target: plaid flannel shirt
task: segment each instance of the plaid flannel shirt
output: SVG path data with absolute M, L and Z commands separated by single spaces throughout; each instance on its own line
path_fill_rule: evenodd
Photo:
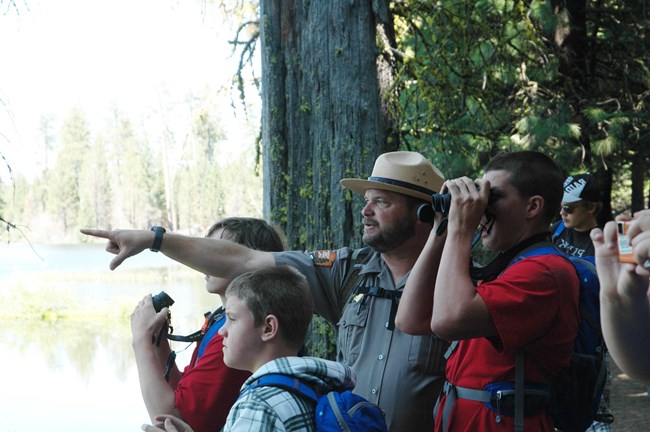
M 335 389 L 341 391 L 354 388 L 355 382 L 354 372 L 349 367 L 339 363 L 312 357 L 283 357 L 267 363 L 257 370 L 242 386 L 240 397 L 230 410 L 223 432 L 283 431 L 292 432 L 302 431 L 315 432 L 314 414 L 315 408 L 313 403 L 306 399 L 282 389 L 269 386 L 262 386 L 247 390 L 251 383 L 263 376 L 272 373 L 279 373 L 296 377 L 313 386 L 316 390 L 324 393 Z

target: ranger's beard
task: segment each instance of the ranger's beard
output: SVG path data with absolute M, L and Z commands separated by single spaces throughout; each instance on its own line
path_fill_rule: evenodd
M 380 253 L 388 252 L 395 249 L 403 244 L 404 242 L 415 234 L 415 223 L 412 219 L 408 218 L 399 219 L 397 222 L 390 226 L 379 227 L 376 221 L 370 218 L 363 218 L 363 224 L 371 225 L 380 228 L 376 234 L 368 235 L 364 234 L 363 241 L 366 245 L 371 247 L 376 251 Z

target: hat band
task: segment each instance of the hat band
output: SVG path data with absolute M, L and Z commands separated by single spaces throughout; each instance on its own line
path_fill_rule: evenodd
M 431 190 L 414 184 L 393 179 L 386 178 L 382 177 L 368 177 L 368 181 L 376 182 L 381 183 L 397 186 L 409 189 L 429 195 L 433 195 L 434 192 Z

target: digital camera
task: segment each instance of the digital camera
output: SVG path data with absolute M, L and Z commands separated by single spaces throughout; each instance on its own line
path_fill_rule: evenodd
M 635 262 L 632 245 L 631 244 L 627 233 L 630 223 L 629 221 L 617 221 L 617 242 L 619 257 L 619 261 L 623 263 L 630 263 L 634 264 Z

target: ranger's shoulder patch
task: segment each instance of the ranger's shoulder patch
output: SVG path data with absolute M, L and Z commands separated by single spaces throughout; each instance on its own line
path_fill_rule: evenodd
M 311 252 L 312 261 L 313 259 L 314 266 L 321 267 L 332 267 L 336 259 L 336 251 L 330 250 L 319 250 Z

